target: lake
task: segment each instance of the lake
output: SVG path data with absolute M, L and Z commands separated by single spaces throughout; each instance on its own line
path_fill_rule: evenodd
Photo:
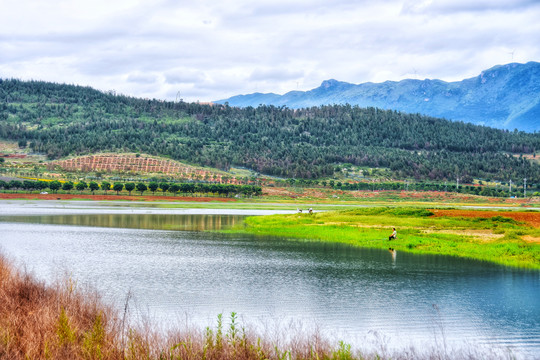
M 292 212 L 297 208 L 279 211 L 206 209 L 170 209 L 124 204 L 106 205 L 83 202 L 30 202 L 0 201 L 0 250 L 40 278 L 50 282 L 68 272 L 79 283 L 92 285 L 109 301 L 122 309 L 128 293 L 133 294 L 129 302 L 132 316 L 137 319 L 148 318 L 164 329 L 187 324 L 202 327 L 215 325 L 218 313 L 223 313 L 226 319 L 232 311 L 237 312 L 243 322 L 259 327 L 320 329 L 322 334 L 334 340 L 344 340 L 362 348 L 387 346 L 391 348 L 438 346 L 444 342 L 450 347 L 477 346 L 510 350 L 519 358 L 540 358 L 540 272 L 514 269 L 476 261 L 440 256 L 417 255 L 300 240 L 240 235 L 228 235 L 201 230 L 216 230 L 240 224 L 245 216 Z

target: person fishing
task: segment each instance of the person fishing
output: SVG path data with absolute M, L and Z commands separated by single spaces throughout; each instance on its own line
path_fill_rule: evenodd
M 393 239 L 396 239 L 397 237 L 397 232 L 395 227 L 394 226 L 392 234 L 389 237 L 389 241 Z

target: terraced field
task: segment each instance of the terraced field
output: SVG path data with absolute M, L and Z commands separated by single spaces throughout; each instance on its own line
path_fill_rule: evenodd
M 224 173 L 210 171 L 177 162 L 172 160 L 156 158 L 149 156 L 138 156 L 135 154 L 99 154 L 54 161 L 47 164 L 48 170 L 60 169 L 66 171 L 78 171 L 89 172 L 93 171 L 110 172 L 131 173 L 158 174 L 169 175 L 187 179 L 198 180 L 209 179 L 221 183 L 227 183 L 238 184 L 237 179 Z

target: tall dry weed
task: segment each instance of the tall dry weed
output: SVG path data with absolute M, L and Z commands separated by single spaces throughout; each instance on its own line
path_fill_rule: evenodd
M 86 359 L 123 358 L 118 345 L 118 322 L 115 312 L 101 303 L 97 294 L 85 291 L 79 291 L 70 279 L 50 287 L 37 280 L 25 272 L 17 272 L 15 268 L 4 256 L 0 255 L 0 359 Z
M 233 313 L 227 318 L 219 314 L 215 328 L 208 327 L 202 331 L 197 329 L 187 329 L 172 331 L 167 334 L 158 331 L 148 322 L 135 326 L 131 325 L 127 317 L 130 293 L 127 297 L 123 315 L 103 304 L 95 291 L 80 289 L 70 277 L 49 286 L 35 279 L 27 273 L 18 271 L 7 259 L 0 254 L 0 359 L 19 360 L 33 359 L 40 360 L 74 359 L 89 360 L 136 360 L 141 359 L 166 360 L 291 360 L 416 359 L 452 359 L 513 358 L 513 354 L 479 350 L 473 347 L 450 351 L 445 345 L 439 348 L 418 351 L 413 348 L 403 350 L 397 353 L 391 353 L 384 349 L 378 352 L 361 352 L 342 342 L 332 346 L 319 332 L 307 331 L 303 327 L 292 324 L 287 328 L 265 330 L 262 336 L 257 336 L 258 331 L 247 328 L 239 322 L 237 314 Z

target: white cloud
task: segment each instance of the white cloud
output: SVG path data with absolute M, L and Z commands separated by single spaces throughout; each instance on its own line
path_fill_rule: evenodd
M 434 14 L 448 15 L 455 13 L 482 13 L 488 11 L 521 11 L 539 5 L 538 0 L 514 0 L 510 1 L 506 0 L 421 0 L 409 0 L 404 2 L 403 9 L 404 12 L 419 13 L 424 12 Z
M 153 84 L 157 82 L 158 78 L 158 76 L 154 74 L 146 73 L 140 73 L 138 72 L 133 74 L 129 74 L 127 77 L 127 81 L 129 82 L 141 84 Z
M 303 71 L 279 68 L 264 68 L 266 69 L 257 68 L 249 75 L 249 80 L 254 81 L 290 80 L 295 79 L 301 78 L 303 75 Z
M 93 86 L 101 90 L 113 89 L 128 95 L 175 100 L 179 91 L 185 101 L 209 101 L 257 91 L 283 93 L 292 90 L 308 90 L 331 78 L 356 83 L 371 81 L 398 80 L 409 77 L 442 79 L 452 81 L 474 76 L 498 63 L 540 61 L 540 6 L 536 0 L 387 0 L 383 1 L 263 0 L 255 2 L 245 0 L 201 1 L 196 2 L 165 0 L 151 2 L 120 0 L 114 2 L 97 0 L 91 2 L 60 0 L 53 3 L 28 0 L 0 0 L 3 17 L 0 27 L 0 76 L 6 78 L 37 79 Z

